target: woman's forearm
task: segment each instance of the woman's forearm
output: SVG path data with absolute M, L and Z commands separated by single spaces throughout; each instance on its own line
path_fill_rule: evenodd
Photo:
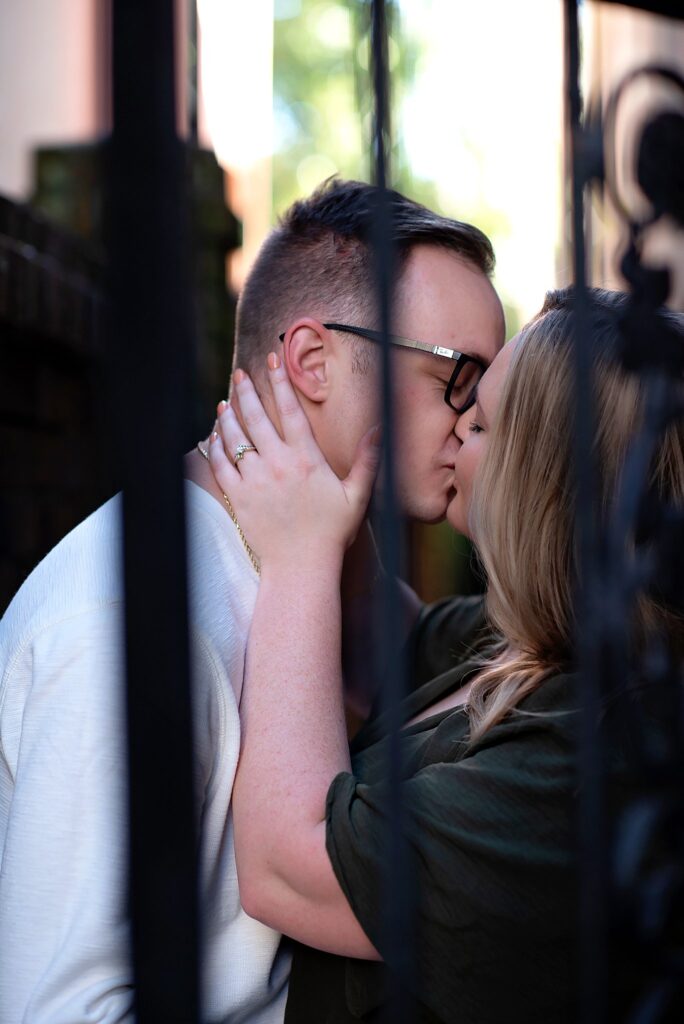
M 241 709 L 242 751 L 233 795 L 236 853 L 243 901 L 274 898 L 267 890 L 283 885 L 297 892 L 305 888 L 315 899 L 316 879 L 309 852 L 315 847 L 320 855 L 326 796 L 331 781 L 338 772 L 350 766 L 344 717 L 340 660 L 340 579 L 341 553 L 308 551 L 264 567 L 251 628 Z

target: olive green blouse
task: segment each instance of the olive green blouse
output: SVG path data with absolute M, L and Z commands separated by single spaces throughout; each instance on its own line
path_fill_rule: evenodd
M 467 717 L 463 709 L 451 709 L 403 729 L 405 830 L 418 885 L 416 1024 L 487 1024 L 521 1022 L 528 1024 L 559 1024 L 576 1020 L 578 900 L 576 837 L 576 734 L 578 724 L 576 678 L 570 674 L 548 679 L 518 710 L 469 746 Z M 352 743 L 352 773 L 339 774 L 332 782 L 327 798 L 327 848 L 335 874 L 360 924 L 380 954 L 387 960 L 383 915 L 385 863 L 387 743 L 382 715 L 368 722 Z M 343 958 L 296 946 L 286 1020 L 290 1024 L 345 1024 L 380 1021 L 388 965 Z M 424 614 L 414 635 L 417 687 L 404 702 L 403 719 L 406 723 L 436 701 L 461 687 L 478 667 L 469 655 L 482 636 L 483 612 L 481 599 L 463 599 L 435 605 Z

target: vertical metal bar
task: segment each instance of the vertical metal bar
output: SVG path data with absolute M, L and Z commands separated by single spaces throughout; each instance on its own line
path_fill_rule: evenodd
M 193 805 L 192 734 L 185 576 L 186 553 L 182 471 L 181 461 L 189 417 L 189 383 L 192 364 L 185 235 L 185 171 L 183 150 L 175 129 L 174 0 L 115 0 L 113 10 L 113 134 L 110 146 L 108 218 L 113 300 L 112 372 L 114 397 L 112 423 L 123 489 L 126 663 L 129 753 L 130 889 L 136 1018 L 138 1023 L 191 1024 L 198 1019 L 196 862 L 196 826 Z
M 603 770 L 599 730 L 599 711 L 601 692 L 600 582 L 601 572 L 594 506 L 596 473 L 593 446 L 595 420 L 592 391 L 592 360 L 584 221 L 584 192 L 587 181 L 581 120 L 579 0 L 565 0 L 565 37 L 566 137 L 570 166 L 571 212 L 571 232 L 576 300 L 573 320 L 576 399 L 575 436 L 575 474 L 577 505 L 576 529 L 581 581 L 576 605 L 577 647 L 582 689 L 582 722 L 580 744 L 580 950 L 580 1019 L 583 1024 L 598 1024 L 606 1018 L 605 828 L 602 783 Z
M 373 176 L 377 191 L 374 230 L 374 245 L 377 291 L 382 339 L 382 367 L 383 381 L 381 401 L 383 431 L 382 492 L 379 511 L 381 556 L 386 572 L 383 583 L 381 629 L 377 642 L 385 660 L 383 698 L 389 726 L 390 759 L 388 781 L 389 826 L 385 908 L 385 946 L 392 969 L 386 1018 L 394 1024 L 409 1024 L 413 1017 L 411 992 L 415 990 L 414 902 L 412 898 L 413 881 L 403 826 L 404 810 L 402 800 L 401 703 L 406 691 L 406 667 L 395 638 L 400 635 L 400 609 L 397 583 L 401 569 L 401 523 L 396 501 L 393 435 L 394 417 L 391 358 L 389 341 L 395 257 L 393 241 L 391 204 L 388 191 L 390 148 L 390 107 L 387 10 L 385 0 L 373 0 L 371 7 L 371 60 L 374 102 L 373 143 Z
M 191 144 L 198 145 L 198 117 L 199 95 L 199 53 L 198 49 L 199 39 L 197 9 L 197 0 L 188 0 L 189 7 L 188 12 L 188 110 L 189 140 Z

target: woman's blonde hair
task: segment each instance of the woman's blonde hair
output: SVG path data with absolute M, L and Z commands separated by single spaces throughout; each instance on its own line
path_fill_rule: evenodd
M 475 483 L 471 513 L 472 533 L 488 579 L 487 604 L 489 619 L 501 638 L 471 688 L 468 704 L 472 739 L 480 737 L 550 676 L 572 666 L 575 625 L 574 606 L 578 574 L 575 528 L 576 495 L 573 461 L 576 409 L 572 337 L 572 291 L 549 292 L 541 312 L 522 330 L 508 371 L 490 441 Z M 615 501 L 628 445 L 643 419 L 643 379 L 627 372 L 618 364 L 619 317 L 627 302 L 624 293 L 592 290 L 590 322 L 594 369 L 595 451 L 599 471 L 598 494 L 599 529 L 605 524 Z M 650 485 L 661 498 L 684 503 L 684 425 L 681 418 L 664 432 L 651 466 Z M 651 596 L 643 595 L 636 609 L 633 634 L 639 644 L 658 627 L 682 634 L 682 620 Z M 681 322 L 673 313 L 663 314 L 681 330 Z

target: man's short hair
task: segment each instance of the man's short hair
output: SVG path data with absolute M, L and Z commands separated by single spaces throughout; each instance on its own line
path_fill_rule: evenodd
M 277 350 L 279 335 L 299 316 L 311 316 L 324 321 L 344 322 L 367 327 L 377 326 L 372 239 L 377 188 L 364 183 L 333 178 L 323 183 L 310 197 L 297 201 L 288 209 L 263 244 L 242 291 L 237 309 L 236 356 L 238 363 L 253 374 L 260 374 L 269 351 Z M 413 247 L 426 244 L 450 251 L 489 277 L 494 267 L 494 253 L 488 237 L 474 226 L 444 217 L 397 192 L 389 191 L 395 259 L 395 289 Z M 362 373 L 369 363 L 368 342 L 356 345 L 354 369 Z

